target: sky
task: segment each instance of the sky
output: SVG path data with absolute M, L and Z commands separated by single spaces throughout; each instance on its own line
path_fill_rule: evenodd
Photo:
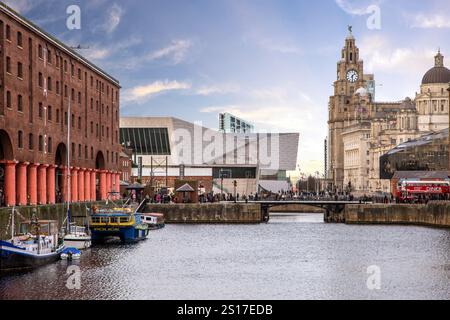
M 218 128 L 218 113 L 226 111 L 254 123 L 259 130 L 300 133 L 299 168 L 304 173 L 324 172 L 324 140 L 327 136 L 328 103 L 336 76 L 336 67 L 350 24 L 365 65 L 365 73 L 375 73 L 377 101 L 398 101 L 408 97 L 414 98 L 425 72 L 434 65 L 434 56 L 439 49 L 450 58 L 450 7 L 449 0 L 320 0 L 316 1 L 298 0 L 34 0 L 10 0 L 5 2 L 33 22 L 69 45 L 84 47 L 79 52 L 120 81 L 122 87 L 121 98 L 121 116 L 172 116 L 213 128 Z M 69 16 L 66 9 L 72 5 L 80 6 L 81 29 L 70 30 L 66 23 Z

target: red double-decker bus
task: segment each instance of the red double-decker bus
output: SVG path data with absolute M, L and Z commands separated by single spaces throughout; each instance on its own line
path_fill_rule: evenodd
M 412 202 L 419 199 L 427 199 L 440 200 L 449 199 L 450 195 L 450 181 L 441 180 L 437 181 L 401 181 L 398 186 L 398 190 L 397 195 L 398 199 L 402 202 Z

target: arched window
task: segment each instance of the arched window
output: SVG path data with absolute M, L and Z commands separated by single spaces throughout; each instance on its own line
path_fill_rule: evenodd
M 44 150 L 44 145 L 43 136 L 41 135 L 39 135 L 38 142 L 38 148 L 39 152 L 43 152 Z
M 48 153 L 52 153 L 52 139 L 50 136 L 47 140 L 47 147 Z
M 22 131 L 18 131 L 18 148 L 23 149 L 23 133 Z
M 10 57 L 6 57 L 6 72 L 10 74 L 12 73 L 11 68 L 11 59 Z
M 6 104 L 8 108 L 12 108 L 12 99 L 11 92 L 9 91 L 7 91 L 6 96 L 7 96 L 6 99 L 6 101 L 7 99 Z
M 18 99 L 17 104 L 18 110 L 19 112 L 23 112 L 23 100 L 22 95 L 18 95 Z
M 28 142 L 29 150 L 33 150 L 34 149 L 33 134 L 31 133 L 30 132 Z
M 17 33 L 17 43 L 18 47 L 23 47 L 23 39 L 22 34 L 19 30 Z

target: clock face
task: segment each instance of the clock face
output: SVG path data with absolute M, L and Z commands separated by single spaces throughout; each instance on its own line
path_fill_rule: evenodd
M 349 70 L 347 73 L 347 80 L 352 83 L 356 83 L 354 82 L 358 81 L 359 77 L 358 72 L 355 70 Z

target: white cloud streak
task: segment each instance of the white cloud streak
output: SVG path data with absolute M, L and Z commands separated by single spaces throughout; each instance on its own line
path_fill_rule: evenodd
M 165 58 L 170 58 L 174 64 L 178 64 L 184 61 L 187 52 L 191 47 L 193 43 L 189 40 L 174 40 L 170 45 L 161 49 L 155 51 L 149 54 L 145 59 L 149 61 L 157 60 Z
M 184 82 L 164 80 L 165 81 L 157 81 L 150 83 L 146 85 L 139 86 L 125 90 L 124 97 L 124 101 L 129 102 L 143 102 L 159 94 L 171 91 L 180 90 L 186 90 L 191 88 L 191 84 Z

